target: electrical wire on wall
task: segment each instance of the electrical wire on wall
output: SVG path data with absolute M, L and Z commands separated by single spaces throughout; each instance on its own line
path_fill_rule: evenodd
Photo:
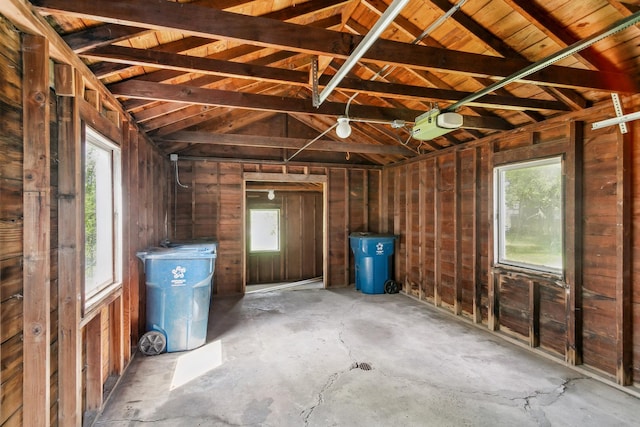
M 174 165 L 175 170 L 174 193 L 174 216 L 173 220 L 174 224 L 174 233 L 173 238 L 176 239 L 177 229 L 177 194 L 178 186 L 185 188 L 189 188 L 189 186 L 183 185 L 180 181 L 179 177 L 178 160 L 178 154 L 170 154 L 170 159 Z

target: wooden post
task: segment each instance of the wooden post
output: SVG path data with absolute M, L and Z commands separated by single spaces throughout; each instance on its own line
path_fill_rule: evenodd
M 420 213 L 419 220 L 419 244 L 420 248 L 419 257 L 419 274 L 420 286 L 419 299 L 422 300 L 425 298 L 424 288 L 425 284 L 425 275 L 423 266 L 427 263 L 424 249 L 427 243 L 426 232 L 426 224 L 425 211 L 427 210 L 426 205 L 426 197 L 425 192 L 427 172 L 426 161 L 421 161 L 419 165 L 419 204 L 418 208 Z
M 489 146 L 488 159 L 488 172 L 489 176 L 488 197 L 488 218 L 487 254 L 488 290 L 488 329 L 495 331 L 499 329 L 499 288 L 496 275 L 493 270 L 495 237 L 494 234 L 494 197 L 493 177 L 493 161 L 494 147 L 492 142 Z
M 529 345 L 532 347 L 538 347 L 540 340 L 540 293 L 539 284 L 533 280 L 528 280 L 529 290 Z
M 461 162 L 459 149 L 454 152 L 454 195 L 453 199 L 454 219 L 454 235 L 455 237 L 454 252 L 454 313 L 459 316 L 462 312 L 462 230 L 461 186 Z
M 404 169 L 405 194 L 404 230 L 406 238 L 404 262 L 404 279 L 402 280 L 405 285 L 404 291 L 409 295 L 413 295 L 413 285 L 412 281 L 413 277 L 411 273 L 412 267 L 413 242 L 414 226 L 412 219 L 411 211 L 416 208 L 413 204 L 412 189 L 412 170 L 415 163 L 407 165 Z
M 128 259 L 129 265 L 130 284 L 129 295 L 129 311 L 131 340 L 134 346 L 140 336 L 141 323 L 144 324 L 144 320 L 140 321 L 140 271 L 142 264 L 136 257 L 136 250 L 141 249 L 142 243 L 139 236 L 139 210 L 138 187 L 139 168 L 138 157 L 138 134 L 134 128 L 130 128 L 129 132 L 128 149 L 126 153 L 123 153 L 123 158 L 128 160 L 129 174 L 128 191 L 129 209 L 128 222 L 129 240 L 130 250 Z
M 123 335 L 126 327 L 123 323 L 123 297 L 119 296 L 110 306 L 110 314 L 109 319 L 110 323 L 109 327 L 110 335 L 109 341 L 110 347 L 109 357 L 110 365 L 110 373 L 121 375 L 124 369 L 124 350 L 123 346 L 124 342 Z
M 130 168 L 128 160 L 128 156 L 130 145 L 130 135 L 132 131 L 127 122 L 122 125 L 122 145 L 121 149 L 122 157 L 122 184 L 123 188 L 122 207 L 122 232 L 123 236 L 122 245 L 123 268 L 122 277 L 122 325 L 123 341 L 122 346 L 124 367 L 129 363 L 131 356 L 131 329 L 130 298 L 131 288 L 133 285 L 137 286 L 137 277 L 134 279 L 131 273 L 131 258 L 135 258 L 135 253 L 132 244 L 131 233 L 132 213 L 130 205 L 129 193 L 130 187 Z
M 571 365 L 582 365 L 582 238 L 583 234 L 582 219 L 582 198 L 583 143 L 583 132 L 584 122 L 571 122 L 568 129 L 569 138 L 564 167 L 565 179 L 565 237 L 565 267 L 567 288 L 565 289 L 566 331 L 565 361 Z
M 441 274 L 441 253 L 440 244 L 441 234 L 440 214 L 441 210 L 440 183 L 440 172 L 439 161 L 440 157 L 436 157 L 434 160 L 434 166 L 433 170 L 434 176 L 433 180 L 434 184 L 434 199 L 433 203 L 434 215 L 434 291 L 434 305 L 438 307 L 441 306 L 441 294 L 440 290 Z
M 616 198 L 616 334 L 616 380 L 618 384 L 624 386 L 632 384 L 633 349 L 632 332 L 633 319 L 632 315 L 631 268 L 632 264 L 631 251 L 632 244 L 631 235 L 631 187 L 632 183 L 631 176 L 631 154 L 633 127 L 630 127 L 631 132 L 623 135 L 618 132 L 616 179 L 617 183 Z
M 82 258 L 84 218 L 82 196 L 82 154 L 79 109 L 76 93 L 81 93 L 76 86 L 82 84 L 82 78 L 78 75 L 74 76 L 74 71 L 71 66 L 64 64 L 55 64 L 56 91 L 58 95 L 58 145 L 59 155 L 58 198 L 59 212 L 58 227 L 59 231 L 58 254 L 59 286 L 58 291 L 58 380 L 59 395 L 58 412 L 58 422 L 60 426 L 76 426 L 82 423 L 82 336 L 80 328 L 82 297 Z M 65 96 L 58 94 L 59 89 Z M 73 89 L 67 90 L 70 85 Z
M 50 363 L 50 327 L 50 171 L 50 149 L 49 66 L 48 42 L 44 37 L 25 34 L 22 41 L 23 53 L 23 127 L 24 131 L 23 198 L 24 207 L 23 268 L 24 299 L 23 304 L 23 424 L 29 426 L 44 426 L 50 423 Z
M 473 321 L 476 323 L 482 323 L 481 300 L 481 284 L 480 279 L 481 263 L 481 257 L 479 253 L 479 244 L 482 216 L 480 215 L 481 197 L 481 186 L 482 180 L 487 178 L 482 176 L 481 159 L 481 148 L 477 146 L 474 150 L 474 166 L 473 173 L 475 181 L 473 204 L 474 228 L 472 248 L 473 258 L 473 271 L 472 276 L 474 285 L 473 304 Z

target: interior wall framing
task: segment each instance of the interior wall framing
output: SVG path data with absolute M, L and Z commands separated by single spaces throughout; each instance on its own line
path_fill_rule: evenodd
M 131 357 L 140 330 L 144 328 L 138 296 L 145 293 L 139 275 L 140 263 L 134 252 L 167 237 L 167 200 L 166 179 L 169 163 L 148 140 L 139 134 L 122 114 L 111 108 L 113 100 L 101 96 L 72 64 L 52 62 L 46 47 L 56 41 L 22 31 L 0 15 L 0 65 L 3 77 L 0 81 L 0 240 L 0 355 L 2 371 L 0 375 L 0 425 L 81 425 L 84 414 L 102 407 L 107 382 L 121 374 Z M 123 283 L 88 311 L 84 311 L 81 292 L 84 236 L 82 232 L 84 224 L 81 129 L 85 122 L 120 145 L 123 162 L 123 223 L 125 239 L 123 243 Z M 40 236 L 32 242 L 24 237 L 27 230 Z M 40 200 L 41 209 L 33 208 L 34 195 Z M 36 85 L 32 73 L 40 75 Z M 38 182 L 37 188 L 31 186 L 30 181 Z
M 245 173 L 269 173 L 301 175 L 316 175 L 326 177 L 327 223 L 325 233 L 328 258 L 325 262 L 325 287 L 346 287 L 353 282 L 352 255 L 349 247 L 348 234 L 354 231 L 381 232 L 381 169 L 363 167 L 275 165 L 252 163 L 222 162 L 217 161 L 178 159 L 178 170 L 180 182 L 189 188 L 180 187 L 175 181 L 175 171 L 171 170 L 167 176 L 171 201 L 169 211 L 171 216 L 169 229 L 172 240 L 211 238 L 219 242 L 214 275 L 214 293 L 220 295 L 242 294 L 243 290 L 243 257 L 244 243 L 242 201 L 244 197 L 243 177 Z
M 624 386 L 640 382 L 640 272 L 637 255 L 640 239 L 634 230 L 640 223 L 640 154 L 638 137 L 640 121 L 627 123 L 630 132 L 622 136 L 617 126 L 591 131 L 591 123 L 614 116 L 613 106 L 606 102 L 587 110 L 537 124 L 385 168 L 382 174 L 385 227 L 400 235 L 395 256 L 396 278 L 406 294 L 451 312 L 531 348 L 550 354 L 570 365 L 582 366 L 606 379 Z M 493 167 L 499 164 L 547 157 L 561 154 L 564 159 L 565 211 L 564 280 L 496 267 L 493 260 Z M 624 97 L 624 110 L 630 112 L 639 110 L 640 96 Z

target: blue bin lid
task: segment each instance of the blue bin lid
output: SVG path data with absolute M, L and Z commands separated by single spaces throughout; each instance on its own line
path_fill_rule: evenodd
M 137 257 L 144 261 L 147 259 L 183 259 L 216 258 L 215 246 L 210 245 L 206 246 L 198 246 L 200 245 L 188 248 L 183 246 L 177 247 L 151 247 L 136 253 Z
M 218 242 L 211 240 L 196 239 L 192 240 L 170 241 L 168 240 L 162 241 L 160 246 L 165 248 L 169 248 L 177 250 L 190 251 L 198 251 L 216 253 L 217 251 Z
M 367 232 L 354 232 L 349 235 L 350 238 L 365 238 L 378 239 L 383 238 L 387 239 L 389 238 L 396 239 L 399 237 L 398 236 L 391 234 L 386 234 Z

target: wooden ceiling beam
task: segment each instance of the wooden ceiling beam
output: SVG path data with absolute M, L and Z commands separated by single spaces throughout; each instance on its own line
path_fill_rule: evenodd
M 292 149 L 296 150 L 305 146 L 311 140 L 307 138 L 296 138 L 258 135 L 228 134 L 201 132 L 182 131 L 154 139 L 160 143 L 168 143 L 181 142 L 193 144 L 204 144 L 238 146 Z M 314 151 L 332 151 L 389 155 L 410 156 L 415 155 L 412 151 L 402 146 L 364 144 L 349 142 L 343 142 L 321 139 L 310 145 L 307 149 Z
M 319 134 L 334 124 L 333 119 L 328 117 L 293 114 L 289 116 L 310 128 L 315 130 Z M 346 151 L 347 160 L 352 153 L 360 156 L 375 164 L 385 164 L 392 163 L 399 160 L 416 155 L 410 152 L 403 155 L 390 154 L 384 155 L 385 154 L 362 153 L 352 152 Z M 360 141 L 363 145 L 382 146 L 393 146 L 381 143 L 381 141 L 371 136 L 368 132 L 364 132 L 359 126 L 352 126 L 352 132 L 350 139 Z M 328 136 L 334 138 L 332 133 L 329 133 Z M 392 144 L 396 145 L 394 140 Z M 392 156 L 391 160 L 388 156 Z M 336 134 L 335 138 L 338 138 Z
M 194 104 L 232 107 L 253 110 L 335 116 L 344 114 L 346 104 L 327 102 L 317 108 L 312 105 L 311 99 L 288 98 L 279 96 L 201 88 L 183 85 L 171 85 L 139 81 L 127 81 L 110 85 L 109 88 L 114 95 L 129 98 L 137 98 Z M 360 105 L 351 105 L 350 110 L 350 117 L 375 120 L 394 120 L 398 119 L 410 122 L 425 111 Z M 488 118 L 486 127 L 482 125 L 484 117 L 477 117 L 474 128 L 481 129 L 503 130 L 512 128 L 506 121 L 498 118 Z
M 284 83 L 291 85 L 308 86 L 308 72 L 238 62 L 161 52 L 153 50 L 137 49 L 114 45 L 103 47 L 83 53 L 82 56 L 126 64 L 153 67 L 157 66 L 171 70 L 192 73 L 201 73 L 214 75 Z M 376 81 L 344 78 L 338 87 L 356 92 L 365 92 L 373 95 L 395 97 L 420 100 L 425 99 L 454 102 L 468 96 L 470 92 L 428 88 L 417 86 L 395 84 Z M 473 105 L 518 110 L 528 109 L 533 110 L 568 110 L 565 104 L 555 101 L 511 97 L 513 96 L 487 95 L 474 101 Z M 321 76 L 319 80 L 321 86 L 327 85 L 332 76 Z M 173 78 L 178 73 L 166 73 Z M 164 76 L 162 80 L 169 80 Z M 152 81 L 159 81 L 156 77 Z M 141 80 L 150 80 L 143 77 Z
M 148 29 L 121 25 L 117 24 L 102 24 L 97 26 L 89 28 L 62 36 L 63 39 L 75 53 L 79 53 L 102 46 L 107 45 L 128 39 L 134 36 L 139 36 L 152 31 Z
M 69 0 L 33 0 L 34 5 L 45 11 L 69 14 L 86 18 L 162 30 L 174 30 L 201 37 L 222 38 L 266 46 L 276 47 L 319 55 L 327 55 L 346 58 L 364 37 L 329 30 L 301 25 L 260 17 L 247 16 L 187 3 L 161 2 L 155 3 L 152 9 L 146 0 L 134 0 L 105 2 Z M 420 46 L 380 39 L 366 53 L 363 59 L 385 64 L 390 64 L 486 77 L 501 78 L 517 72 L 532 64 L 527 61 L 512 58 L 508 59 L 425 46 Z M 523 81 L 545 85 L 585 88 L 626 93 L 640 91 L 640 83 L 617 73 L 597 72 L 566 67 L 550 66 L 527 77 Z
M 80 54 L 86 57 L 132 65 L 155 67 L 188 73 L 197 73 L 210 74 L 219 76 L 241 78 L 292 84 L 297 85 L 308 85 L 308 74 L 304 72 L 274 67 L 229 61 L 163 52 L 155 50 L 138 49 L 112 45 L 99 48 Z
M 316 13 L 329 8 L 341 6 L 346 0 L 312 0 L 301 4 L 265 14 L 264 17 L 286 21 L 287 20 L 299 18 L 312 13 Z M 184 53 L 188 51 L 215 42 L 211 38 L 193 37 L 188 37 L 155 47 L 154 50 L 172 53 Z M 118 72 L 122 72 L 130 66 L 128 64 L 108 62 L 92 64 L 89 68 L 100 78 L 104 78 Z M 198 4 L 233 11 L 234 7 L 247 3 L 247 0 L 237 1 L 207 1 L 201 0 L 195 2 Z M 335 15 L 311 24 L 324 28 L 340 24 L 340 15 Z M 101 47 L 123 39 L 108 41 L 108 35 L 101 39 L 93 48 Z M 92 49 L 88 47 L 77 51 L 82 52 Z M 129 38 L 139 34 L 132 33 Z M 115 24 L 105 24 L 102 26 L 109 26 Z M 221 7 L 215 7 L 217 3 Z
M 427 82 L 435 88 L 449 90 L 453 89 L 449 84 L 435 74 L 425 70 L 409 69 L 408 71 L 412 73 L 417 77 Z M 406 18 L 400 16 L 394 21 L 394 25 L 408 36 L 415 39 L 421 35 L 423 31 Z M 473 104 L 469 103 L 467 106 L 470 110 L 481 116 L 491 116 L 496 115 L 478 104 Z M 365 5 L 381 14 L 382 6 L 379 0 L 364 0 Z M 430 37 L 426 37 L 420 43 L 430 46 L 439 48 L 443 47 L 440 43 Z M 356 22 L 350 22 L 348 26 L 358 32 L 365 30 Z M 511 94 L 503 88 L 496 91 L 496 96 L 504 96 L 511 97 Z M 484 79 L 477 77 L 471 79 L 478 81 L 479 85 L 485 87 L 492 83 L 485 83 L 489 79 Z M 523 114 L 530 116 L 530 113 L 523 111 Z M 531 118 L 536 122 L 536 116 Z M 481 136 L 475 135 L 471 135 L 476 138 Z
M 194 50 L 216 42 L 212 39 L 199 37 L 186 37 L 188 38 L 181 39 L 155 47 L 154 51 L 173 53 L 180 53 L 185 54 L 193 50 Z M 118 73 L 124 73 L 127 69 L 131 68 L 131 65 L 125 63 L 107 62 L 97 62 L 89 66 L 92 72 L 100 79 L 104 79 Z M 81 56 L 83 53 L 77 53 Z

